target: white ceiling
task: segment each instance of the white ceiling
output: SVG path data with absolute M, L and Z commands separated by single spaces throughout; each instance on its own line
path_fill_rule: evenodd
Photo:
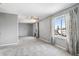
M 73 5 L 75 4 L 71 3 L 1 3 L 0 6 L 0 12 L 12 13 L 15 14 L 29 16 L 37 16 L 41 19 L 46 17 L 57 12 L 72 6 Z

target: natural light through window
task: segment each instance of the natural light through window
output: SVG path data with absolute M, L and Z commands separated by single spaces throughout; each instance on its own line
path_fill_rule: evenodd
M 66 28 L 65 21 L 65 17 L 63 16 L 59 16 L 61 17 L 56 17 L 54 21 L 54 28 L 55 26 L 54 33 L 55 31 L 54 35 L 57 36 L 62 37 L 66 37 Z

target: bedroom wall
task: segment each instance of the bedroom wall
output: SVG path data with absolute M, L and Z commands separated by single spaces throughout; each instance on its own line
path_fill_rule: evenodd
M 45 19 L 39 22 L 39 31 L 40 39 L 41 37 L 43 41 L 44 40 L 46 42 L 50 43 L 51 41 L 50 37 L 51 39 L 50 34 L 50 29 L 51 31 L 50 26 L 50 19 L 48 18 L 46 19 Z
M 21 23 L 19 23 L 19 36 L 33 36 L 33 24 Z
M 5 13 L 1 13 L 0 11 L 0 45 L 10 44 L 17 43 L 18 40 L 17 37 L 18 39 L 17 34 L 17 15 Z

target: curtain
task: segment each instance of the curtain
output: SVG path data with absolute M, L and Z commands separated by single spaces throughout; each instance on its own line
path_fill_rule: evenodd
M 70 44 L 71 48 L 70 49 L 70 53 L 73 55 L 77 55 L 78 51 L 78 37 L 79 33 L 78 32 L 79 29 L 78 28 L 79 24 L 78 26 L 78 7 L 76 7 L 71 10 L 70 11 L 70 27 L 69 25 L 70 29 Z

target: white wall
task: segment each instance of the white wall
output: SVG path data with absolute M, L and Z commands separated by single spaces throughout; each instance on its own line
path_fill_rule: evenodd
M 45 42 L 49 42 L 50 43 L 51 42 L 50 37 L 51 39 L 50 34 L 50 27 L 51 23 L 50 25 L 50 19 L 46 19 L 39 22 L 39 32 L 40 38 L 45 38 L 43 39 Z
M 17 15 L 4 13 L 0 13 L 0 45 L 8 44 L 17 43 Z
M 19 36 L 33 36 L 33 24 L 23 23 L 19 23 Z

